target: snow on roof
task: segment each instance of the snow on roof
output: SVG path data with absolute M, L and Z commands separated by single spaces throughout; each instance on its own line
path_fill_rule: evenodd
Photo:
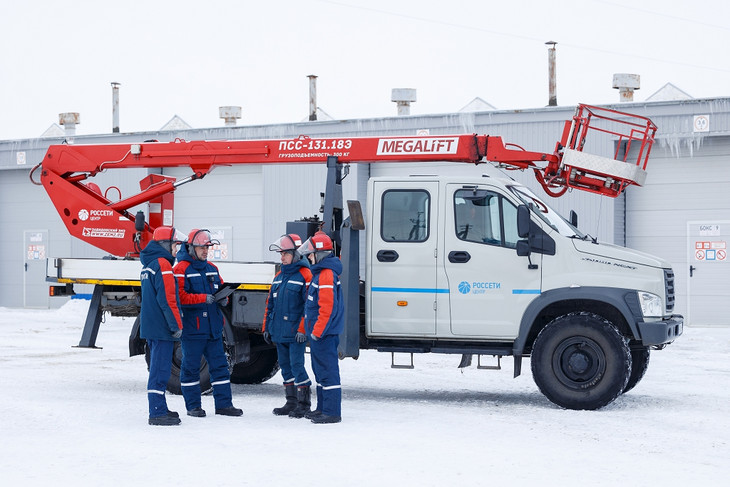
M 65 132 L 63 128 L 59 125 L 53 122 L 39 137 L 55 137 L 64 136 Z
M 496 110 L 496 107 L 495 107 L 481 98 L 476 96 L 473 100 L 459 110 L 459 112 L 470 112 L 483 111 Z
M 693 99 L 693 97 L 671 83 L 666 83 L 665 85 L 647 98 L 646 101 L 673 101 Z
M 166 124 L 161 127 L 160 131 L 169 130 L 180 130 L 193 129 L 190 125 L 177 115 L 174 115 Z
M 333 120 L 335 119 L 322 109 L 318 107 L 316 111 L 317 115 L 317 121 L 328 121 Z M 301 121 L 301 122 L 305 122 L 309 121 L 309 116 L 305 116 Z

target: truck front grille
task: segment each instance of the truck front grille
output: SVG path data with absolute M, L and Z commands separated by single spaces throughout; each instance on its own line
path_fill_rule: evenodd
M 669 313 L 673 310 L 675 301 L 675 286 L 674 275 L 673 270 L 669 269 L 665 269 L 664 272 L 665 292 L 666 298 L 666 309 Z

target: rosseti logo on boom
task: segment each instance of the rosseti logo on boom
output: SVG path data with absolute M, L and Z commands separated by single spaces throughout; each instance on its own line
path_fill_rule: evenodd
M 435 138 L 395 138 L 379 139 L 377 153 L 377 155 L 394 155 L 411 154 L 415 155 L 430 154 L 456 154 L 458 147 L 458 137 L 447 137 Z

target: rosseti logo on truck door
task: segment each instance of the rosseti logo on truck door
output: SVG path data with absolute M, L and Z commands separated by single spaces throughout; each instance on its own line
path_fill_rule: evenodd
M 489 290 L 497 289 L 501 289 L 501 283 L 497 282 L 475 281 L 470 283 L 466 281 L 463 281 L 458 284 L 458 289 L 461 294 L 485 294 Z
M 410 155 L 431 154 L 456 154 L 458 147 L 458 137 L 450 137 L 432 138 L 397 138 L 379 139 L 378 144 L 377 155 L 399 155 L 406 154 Z

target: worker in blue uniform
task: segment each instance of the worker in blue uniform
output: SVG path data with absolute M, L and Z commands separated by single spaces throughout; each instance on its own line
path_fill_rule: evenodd
M 307 256 L 311 265 L 312 277 L 305 306 L 305 330 L 310 339 L 312 367 L 316 379 L 317 409 L 304 416 L 316 424 L 337 423 L 341 421 L 341 389 L 338 351 L 339 337 L 344 327 L 344 304 L 340 280 L 342 264 L 339 258 L 334 255 L 332 241 L 324 232 L 317 232 L 298 249 L 301 254 Z
M 184 314 L 183 321 L 182 348 L 181 387 L 188 415 L 195 417 L 206 417 L 201 401 L 200 370 L 201 357 L 205 357 L 208 364 L 215 405 L 215 414 L 229 416 L 242 416 L 243 410 L 233 407 L 229 371 L 222 338 L 224 317 L 214 295 L 222 289 L 223 281 L 216 266 L 208 261 L 209 248 L 220 243 L 216 240 L 212 240 L 209 230 L 194 229 L 189 233 L 186 246 L 178 251 L 178 263 L 174 269 L 179 288 L 180 300 Z
M 279 365 L 281 369 L 286 401 L 284 406 L 272 409 L 274 415 L 287 415 L 294 418 L 302 418 L 310 411 L 311 401 L 311 383 L 305 367 L 306 336 L 304 326 L 304 306 L 311 277 L 308 261 L 296 251 L 302 242 L 298 234 L 288 234 L 282 236 L 269 246 L 270 251 L 279 252 L 281 263 L 280 270 L 273 279 L 266 304 L 266 310 L 262 326 L 262 330 L 265 341 L 276 345 Z
M 162 226 L 153 231 L 153 238 L 140 253 L 140 260 L 143 267 L 140 275 L 141 287 L 140 336 L 145 339 L 149 352 L 149 375 L 147 387 L 149 410 L 148 424 L 164 426 L 180 424 L 179 414 L 168 409 L 165 396 L 165 392 L 170 376 L 175 342 L 180 341 L 183 325 L 177 286 L 172 267 L 178 247 L 184 241 L 184 236 L 172 227 Z

